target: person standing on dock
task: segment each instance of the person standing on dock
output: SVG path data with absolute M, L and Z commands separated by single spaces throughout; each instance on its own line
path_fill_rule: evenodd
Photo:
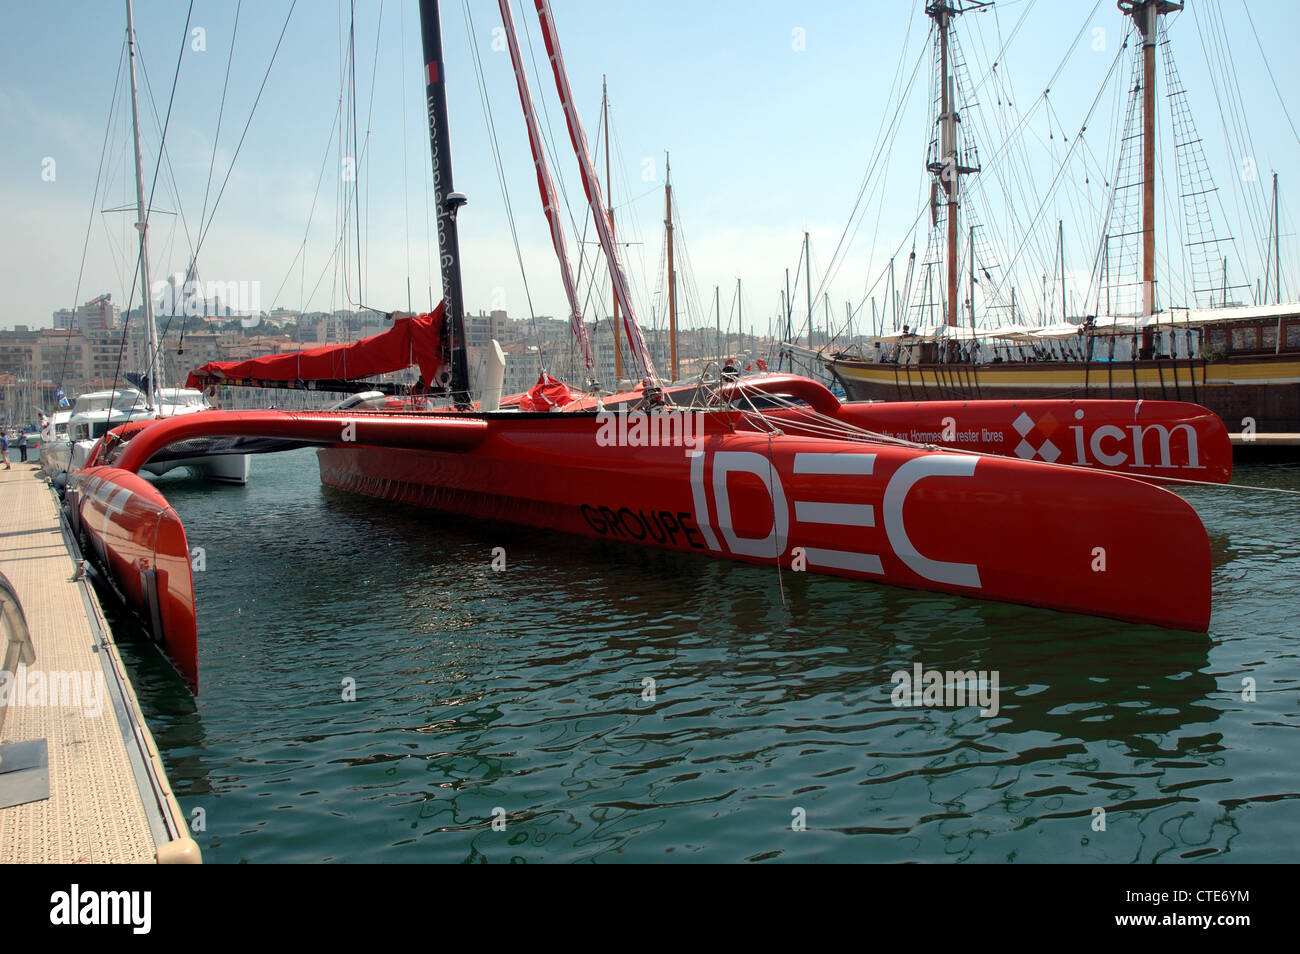
M 25 432 L 20 432 L 18 443 L 21 462 L 27 462 L 27 440 Z
M 0 431 L 0 458 L 4 463 L 4 469 L 11 469 L 11 465 L 8 458 L 8 440 L 6 432 Z

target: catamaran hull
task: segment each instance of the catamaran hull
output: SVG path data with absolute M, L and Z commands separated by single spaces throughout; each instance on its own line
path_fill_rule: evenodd
M 147 630 L 194 692 L 198 690 L 197 629 L 190 550 L 180 519 L 156 487 L 138 474 L 102 465 L 70 474 L 66 496 L 71 527 L 89 543 L 91 551 L 128 605 L 139 615 Z
M 223 454 L 146 463 L 143 469 L 157 477 L 180 468 L 187 468 L 194 476 L 218 482 L 242 486 L 247 483 L 249 472 L 249 454 Z
M 1191 506 L 1174 494 L 1129 478 L 1016 460 L 907 448 L 724 431 L 708 434 L 697 447 L 601 447 L 589 421 L 579 418 L 540 428 L 495 428 L 473 454 L 335 446 L 317 451 L 323 484 L 408 505 L 622 542 L 973 597 L 1018 603 L 1201 632 L 1208 627 L 1210 556 L 1208 536 Z

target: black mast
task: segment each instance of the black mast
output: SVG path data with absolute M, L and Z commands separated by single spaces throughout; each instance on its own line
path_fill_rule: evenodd
M 450 370 L 450 378 L 439 382 L 427 382 L 430 386 L 439 385 L 448 392 L 457 407 L 468 408 L 470 403 L 464 324 L 464 312 L 456 218 L 458 210 L 467 201 L 465 196 L 453 190 L 449 131 L 438 4 L 437 0 L 419 0 L 422 42 L 426 71 L 426 97 L 431 146 L 433 182 L 439 242 L 443 300 L 445 304 L 442 341 L 444 363 Z

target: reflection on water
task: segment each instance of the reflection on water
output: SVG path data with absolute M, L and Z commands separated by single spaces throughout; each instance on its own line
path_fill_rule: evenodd
M 202 694 L 195 702 L 149 649 L 131 653 L 141 697 L 183 807 L 202 810 L 206 829 L 195 834 L 208 861 L 809 860 L 1141 861 L 1190 859 L 1283 860 L 1300 829 L 1300 794 L 1292 764 L 1298 723 L 1295 593 L 1300 580 L 1300 500 L 1218 490 L 1188 491 L 1214 538 L 1215 610 L 1208 638 L 1038 610 L 770 570 L 409 511 L 320 487 L 312 451 L 260 458 L 249 487 L 217 489 L 182 480 L 161 481 L 208 565 L 198 577 Z M 984 719 L 975 708 L 901 708 L 891 704 L 891 674 L 919 663 L 926 669 L 997 671 L 1000 711 Z M 1243 467 L 1240 482 L 1300 488 L 1300 467 Z M 507 570 L 491 570 L 493 547 L 506 550 Z

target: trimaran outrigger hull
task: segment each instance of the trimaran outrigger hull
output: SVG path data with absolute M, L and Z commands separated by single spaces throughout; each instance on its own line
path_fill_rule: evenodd
M 1208 537 L 1195 511 L 1180 497 L 1148 482 L 1095 470 L 977 454 L 746 429 L 741 411 L 700 412 L 686 431 L 671 429 L 655 443 L 615 440 L 614 415 L 583 413 L 423 414 L 254 411 L 195 415 L 136 427 L 127 442 L 103 448 L 87 469 L 71 476 L 68 492 L 74 523 L 86 536 L 189 684 L 198 689 L 196 626 L 188 546 L 182 528 L 160 493 L 135 473 L 153 454 L 180 439 L 237 435 L 319 445 L 320 476 L 327 485 L 402 503 L 608 540 L 914 588 L 1205 632 L 1210 614 L 1210 551 Z

